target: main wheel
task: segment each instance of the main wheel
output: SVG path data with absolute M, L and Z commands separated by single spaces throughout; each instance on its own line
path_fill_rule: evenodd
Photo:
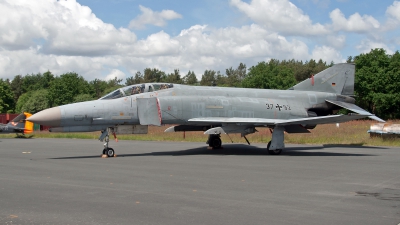
M 209 146 L 215 148 L 221 148 L 222 144 L 222 142 L 220 138 L 221 137 L 215 136 L 217 137 L 213 137 L 209 142 Z
M 109 147 L 106 151 L 106 155 L 109 157 L 114 157 L 115 152 L 114 149 L 110 148 Z
M 270 150 L 269 150 L 271 143 L 271 142 L 270 140 L 267 146 L 267 148 L 268 154 L 273 155 L 280 155 L 282 151 L 282 149 Z

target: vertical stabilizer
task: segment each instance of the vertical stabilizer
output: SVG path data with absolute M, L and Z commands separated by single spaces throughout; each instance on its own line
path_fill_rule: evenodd
M 337 94 L 350 96 L 354 95 L 354 85 L 355 65 L 351 63 L 342 63 L 340 64 L 336 64 L 331 67 L 326 69 L 315 75 L 301 82 L 289 89 L 290 90 L 308 91 L 325 92 L 333 93 Z
M 8 125 L 15 127 L 17 129 L 22 131 L 22 129 L 24 134 L 25 132 L 25 134 L 33 132 L 33 123 L 29 121 L 27 121 L 25 120 L 31 116 L 31 114 L 24 112 L 26 113 L 22 113 L 13 119 Z

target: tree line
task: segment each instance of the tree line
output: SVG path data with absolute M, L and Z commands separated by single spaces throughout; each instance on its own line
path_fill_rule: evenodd
M 121 79 L 116 78 L 107 81 L 98 79 L 88 81 L 78 74 L 71 72 L 56 76 L 49 71 L 44 73 L 21 75 L 17 75 L 11 80 L 0 79 L 0 113 L 19 113 L 24 111 L 34 113 L 44 109 L 70 103 L 97 99 L 110 92 L 125 85 L 154 82 L 164 82 L 180 84 L 210 86 L 236 87 L 270 89 L 286 89 L 333 65 L 333 62 L 329 63 L 319 60 L 300 61 L 296 60 L 281 60 L 273 59 L 267 62 L 261 62 L 247 69 L 246 65 L 241 63 L 235 68 L 231 67 L 225 70 L 225 74 L 214 70 L 205 70 L 199 81 L 193 70 L 182 76 L 177 68 L 170 74 L 155 68 L 145 68 L 143 73 L 139 71 L 133 76 L 127 78 L 123 85 Z M 391 55 L 382 49 L 374 49 L 367 53 L 348 57 L 347 62 L 356 64 L 355 92 L 356 104 L 384 119 L 400 119 L 400 55 L 398 51 Z

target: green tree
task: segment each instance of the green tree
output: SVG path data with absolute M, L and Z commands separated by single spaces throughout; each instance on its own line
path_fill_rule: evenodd
M 123 79 L 119 79 L 116 77 L 113 78 L 115 79 L 111 79 L 107 81 L 107 86 L 110 87 L 114 87 L 119 88 L 117 87 L 121 87 L 124 86 L 119 83 L 121 83 Z
M 14 106 L 15 104 L 12 90 L 11 89 L 10 84 L 2 79 L 0 79 L 0 113 L 2 113 L 13 112 Z
M 47 97 L 48 97 L 48 91 L 43 89 L 41 90 L 33 91 L 29 97 L 29 98 L 21 108 L 21 112 L 27 112 L 32 113 L 32 114 L 48 108 L 50 107 L 49 101 Z
M 217 86 L 220 86 L 225 87 L 229 86 L 228 82 L 228 78 L 227 76 L 222 74 L 218 71 L 217 71 L 216 75 L 215 79 L 216 77 L 216 82 L 215 82 Z
M 41 73 L 36 74 L 26 75 L 23 79 L 22 85 L 22 89 L 24 93 L 26 92 L 39 90 L 42 89 L 46 89 L 50 87 L 50 83 L 54 80 L 54 75 L 49 71 L 48 71 L 42 75 Z
M 394 119 L 400 117 L 400 55 L 398 51 L 393 55 L 388 55 L 384 49 L 373 49 L 368 53 L 353 57 L 356 65 L 355 90 L 357 103 L 360 107 L 364 108 L 380 117 L 387 119 Z
M 352 56 L 348 56 L 347 60 L 345 61 L 348 63 L 354 63 L 354 61 Z
M 196 76 L 194 72 L 189 70 L 187 75 L 185 75 L 182 79 L 184 84 L 190 85 L 194 85 L 198 83 L 197 77 Z
M 300 82 L 324 70 L 330 66 L 332 65 L 327 65 L 326 62 L 325 62 L 320 59 L 317 63 L 313 58 L 309 61 L 304 63 L 292 60 L 293 61 L 289 61 L 289 67 L 293 68 L 295 79 L 296 77 L 297 82 Z
M 181 77 L 180 74 L 179 69 L 175 69 L 174 72 L 175 73 L 168 74 L 163 80 L 163 82 L 169 83 L 173 83 L 178 84 L 182 83 Z
M 149 83 L 156 82 L 160 82 L 163 77 L 165 77 L 165 73 L 164 72 L 159 70 L 155 68 L 151 69 L 150 68 L 146 68 L 144 71 L 144 82 Z
M 51 107 L 67 104 L 73 102 L 76 95 L 83 94 L 92 94 L 91 88 L 89 84 L 83 77 L 71 72 L 72 73 L 67 73 L 55 78 L 51 83 L 49 88 L 48 97 Z
M 14 98 L 15 102 L 17 102 L 20 96 L 24 93 L 23 86 L 23 80 L 24 78 L 20 75 L 16 75 L 11 82 L 10 86 L 12 91 L 13 91 Z
M 22 113 L 23 111 L 22 109 L 23 107 L 30 98 L 32 94 L 32 92 L 26 92 L 28 93 L 24 93 L 21 95 L 19 97 L 16 104 L 15 111 L 17 113 Z
M 95 80 L 89 82 L 90 89 L 93 91 L 94 95 L 95 98 L 97 99 L 101 97 L 105 94 L 105 90 L 107 89 L 107 82 L 96 78 Z
M 213 70 L 205 70 L 204 75 L 203 73 L 202 78 L 200 82 L 200 85 L 205 86 L 215 86 L 216 84 L 216 72 Z
M 75 95 L 73 102 L 75 103 L 79 102 L 90 101 L 96 99 L 90 94 L 80 94 L 76 96 Z
M 294 73 L 292 69 L 285 65 L 285 63 L 280 64 L 279 60 L 273 59 L 268 62 L 261 62 L 257 65 L 250 68 L 246 78 L 243 80 L 242 85 L 243 87 L 252 88 L 275 89 L 287 89 L 291 87 L 296 84 L 296 80 L 294 77 Z
M 226 73 L 227 77 L 226 82 L 227 86 L 234 87 L 238 87 L 246 76 L 247 74 L 246 64 L 240 63 L 237 69 L 233 69 L 231 66 L 229 69 L 226 69 Z
M 138 73 L 137 71 L 134 78 L 133 76 L 126 78 L 126 80 L 125 85 L 127 86 L 137 84 L 143 83 L 144 80 L 143 76 L 139 70 Z

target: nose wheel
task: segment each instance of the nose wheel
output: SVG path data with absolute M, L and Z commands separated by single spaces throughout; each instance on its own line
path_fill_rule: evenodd
M 108 149 L 103 149 L 103 155 L 107 155 L 109 157 L 114 157 L 115 156 L 115 152 L 113 148 L 106 148 Z
M 112 147 L 111 149 L 108 145 L 109 143 L 109 134 L 108 130 L 104 130 L 106 131 L 103 131 L 99 139 L 101 141 L 105 140 L 104 141 L 104 147 L 102 153 L 103 156 L 111 157 L 115 157 L 115 151 Z

